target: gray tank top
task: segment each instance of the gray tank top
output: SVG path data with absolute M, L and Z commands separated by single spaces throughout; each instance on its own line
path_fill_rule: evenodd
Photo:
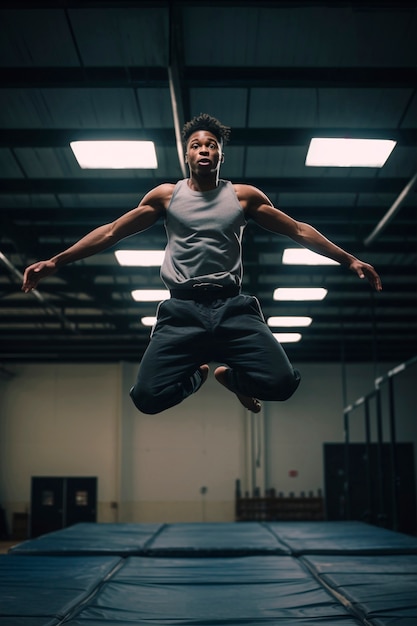
M 165 225 L 168 241 L 161 269 L 161 277 L 168 289 L 189 288 L 197 284 L 208 283 L 219 286 L 241 285 L 243 271 L 242 266 L 241 244 L 244 229 L 247 222 L 242 208 L 230 181 L 220 180 L 217 188 L 206 192 L 193 191 L 188 185 L 186 178 L 176 184 L 170 203 L 166 212 Z

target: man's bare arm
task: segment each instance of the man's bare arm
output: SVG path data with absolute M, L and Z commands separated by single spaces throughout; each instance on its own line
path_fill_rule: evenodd
M 150 227 L 160 218 L 164 211 L 167 192 L 166 186 L 162 185 L 147 194 L 136 208 L 126 213 L 111 223 L 105 224 L 93 230 L 71 246 L 48 260 L 40 261 L 27 267 L 24 274 L 22 290 L 26 293 L 35 288 L 41 279 L 54 274 L 62 266 L 93 255 L 110 247 L 119 241 L 129 236 L 143 231 Z
M 240 189 L 240 195 L 243 200 L 242 205 L 245 209 L 247 215 L 253 219 L 261 226 L 273 232 L 287 236 L 304 247 L 335 260 L 357 274 L 361 278 L 367 278 L 371 285 L 378 291 L 382 290 L 381 280 L 373 266 L 360 260 L 335 244 L 323 235 L 319 231 L 309 224 L 297 221 L 273 206 L 265 195 L 256 188 L 242 185 L 237 187 L 238 197 Z

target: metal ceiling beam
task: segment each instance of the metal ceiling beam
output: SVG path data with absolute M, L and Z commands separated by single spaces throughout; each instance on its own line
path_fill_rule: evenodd
M 78 9 L 85 7 L 91 9 L 126 8 L 138 8 L 138 0 L 20 0 L 2 0 L 2 8 L 19 9 L 49 8 L 57 10 L 57 8 Z M 259 2 L 259 0 L 218 0 L 199 0 L 198 5 L 204 7 L 221 7 L 242 8 L 243 3 L 245 8 L 249 6 L 258 7 L 265 3 L 270 7 L 282 7 L 287 8 L 317 6 L 317 0 L 270 0 L 266 3 Z M 333 0 L 331 6 L 341 7 L 346 6 L 355 9 L 356 4 L 360 10 L 369 9 L 388 9 L 397 10 L 401 8 L 410 9 L 410 0 Z M 140 7 L 166 8 L 168 0 L 141 0 Z M 182 0 L 181 5 L 194 4 L 191 2 Z
M 39 328 L 39 333 L 33 338 L 33 342 L 43 343 L 42 332 L 65 343 L 68 352 L 79 349 L 79 347 L 97 342 L 96 350 L 106 351 L 113 343 L 113 349 L 118 349 L 117 340 L 132 341 L 135 348 L 136 342 L 149 340 L 149 328 L 142 331 L 124 329 L 120 332 L 111 332 L 107 327 L 86 328 L 85 332 L 76 337 L 65 334 L 58 328 Z M 331 341 L 344 334 L 369 339 L 369 328 L 365 326 L 358 326 L 349 329 L 341 325 L 328 328 L 323 326 L 319 329 L 314 329 L 313 325 L 307 329 L 302 327 L 300 331 L 303 335 L 303 340 L 316 341 L 323 338 L 327 341 Z M 392 341 L 397 340 L 407 342 L 407 329 L 391 328 L 384 331 L 385 339 Z M 22 334 L 30 335 L 30 328 L 24 333 L 23 329 L 16 328 L 14 332 L 10 331 L 18 346 L 21 345 L 23 349 L 30 350 Z M 50 349 L 55 350 L 56 346 L 49 340 L 49 346 L 45 346 L 45 350 Z M 413 329 L 409 338 L 417 338 L 417 332 Z M 101 346 L 98 340 L 105 334 L 106 340 Z
M 166 147 L 172 147 L 178 139 L 177 130 L 156 128 L 139 129 L 135 128 L 120 128 L 108 129 L 98 128 L 80 129 L 62 128 L 58 129 L 32 128 L 25 128 L 13 129 L 2 128 L 0 136 L 0 147 L 8 148 L 43 147 L 53 148 L 68 147 L 71 141 L 80 140 L 152 140 L 158 145 Z M 404 129 L 392 128 L 319 128 L 315 127 L 297 128 L 244 128 L 232 127 L 231 146 L 307 146 L 313 136 L 328 137 L 341 137 L 383 139 L 391 139 L 397 141 L 398 146 L 414 148 L 417 144 L 417 129 L 411 128 Z M 173 78 L 173 98 L 175 102 L 176 116 L 180 135 L 183 122 L 183 108 L 178 95 L 179 88 Z
M 52 256 L 60 249 L 71 244 L 93 228 L 115 218 L 123 210 L 97 210 L 86 207 L 82 219 L 75 211 L 73 220 L 67 216 L 66 209 L 56 208 L 51 211 L 44 212 L 33 209 L 21 211 L 17 208 L 3 207 L 0 211 L 0 229 L 3 233 L 3 251 L 11 260 L 15 259 L 16 245 L 12 241 L 20 241 L 28 259 L 38 260 L 40 254 L 44 257 Z M 403 255 L 411 254 L 414 262 L 416 247 L 416 239 L 414 209 L 411 205 L 403 208 L 403 214 L 391 227 L 388 235 L 384 234 L 379 238 L 377 246 L 371 251 L 364 246 L 362 239 L 365 229 L 372 228 L 382 211 L 372 212 L 362 225 L 358 216 L 345 214 L 336 207 L 330 207 L 328 216 L 316 215 L 314 207 L 308 211 L 305 207 L 293 208 L 288 212 L 298 220 L 311 222 L 329 237 L 359 257 L 366 254 L 366 259 L 380 267 L 384 262 L 383 254 L 399 254 L 404 261 L 396 261 L 401 268 L 407 263 Z M 274 259 L 286 248 L 295 245 L 287 238 L 278 238 L 272 233 L 265 231 L 255 224 L 249 222 L 245 236 L 244 251 L 245 266 L 248 268 L 253 261 L 252 250 L 257 255 L 262 253 L 262 265 L 268 264 L 267 254 L 274 254 Z M 148 231 L 146 238 L 140 236 L 135 239 L 135 245 L 143 249 L 163 249 L 166 244 L 166 235 L 162 222 L 159 222 Z M 83 271 L 88 272 L 91 265 L 98 268 L 102 263 L 113 257 L 114 251 L 110 249 L 101 253 L 93 264 L 89 263 L 83 266 Z M 9 226 L 2 221 L 2 216 L 13 214 L 14 225 L 12 234 L 8 234 Z M 132 243 L 129 239 L 117 245 L 122 248 L 130 248 Z M 340 213 L 339 219 L 332 219 L 332 211 Z M 248 239 L 249 231 L 253 231 L 253 242 Z M 26 237 L 30 231 L 30 242 Z
M 23 88 L 27 89 L 34 88 L 88 88 L 109 87 L 118 88 L 125 87 L 130 88 L 134 87 L 138 88 L 157 87 L 168 88 L 168 79 L 167 68 L 163 67 L 114 66 L 110 67 L 88 67 L 0 67 L 0 82 L 3 88 Z
M 371 251 L 364 248 L 363 244 L 358 241 L 339 234 L 333 237 L 333 230 L 330 234 L 332 239 L 336 240 L 343 247 L 348 248 L 350 252 L 376 265 L 381 273 L 395 275 L 397 270 L 384 272 L 384 268 L 381 264 L 379 256 L 375 258 L 375 254 L 382 255 L 399 255 L 401 259 L 406 255 L 412 255 L 414 261 L 417 247 L 417 238 L 414 236 L 405 240 L 399 236 L 393 241 L 389 239 L 381 238 L 378 242 L 377 247 Z M 32 242 L 30 250 L 25 250 L 26 259 L 38 260 L 40 256 L 49 258 L 67 245 L 71 245 L 80 236 L 67 239 L 62 238 L 54 243 Z M 271 242 L 259 243 L 259 249 L 267 249 L 274 252 L 277 256 L 282 253 L 283 247 L 291 247 L 291 241 L 274 236 L 276 241 L 275 245 Z M 139 236 L 133 240 L 126 240 L 126 248 L 130 248 L 133 244 L 142 250 L 143 236 Z M 256 277 L 259 273 L 260 265 L 251 266 L 247 259 L 246 251 L 244 251 L 245 266 L 248 270 L 254 267 Z M 15 252 L 15 247 L 3 245 L 3 249 L 6 254 L 11 255 Z M 155 245 L 160 249 L 166 245 L 166 237 Z M 408 267 L 400 264 L 394 267 L 398 268 L 398 275 L 402 276 L 402 267 Z M 416 226 L 412 224 L 408 229 L 409 231 Z M 84 229 L 83 234 L 92 228 Z M 25 230 L 31 230 L 30 224 Z M 270 266 L 266 265 L 267 272 Z M 159 276 L 159 271 L 154 274 Z M 77 271 L 81 267 L 77 265 Z M 152 275 L 148 271 L 147 276 Z M 145 239 L 148 241 L 148 234 Z M 276 263 L 272 268 L 276 268 Z M 92 267 L 101 267 L 97 265 Z
M 322 87 L 353 88 L 357 87 L 366 88 L 405 87 L 415 88 L 416 72 L 415 67 L 339 67 L 256 67 L 230 67 L 195 66 L 186 68 L 184 79 L 187 87 L 235 87 L 248 88 L 265 87 L 269 88 L 288 87 L 318 88 Z
M 132 128 L 116 128 L 112 129 L 94 128 L 85 129 L 75 128 L 62 128 L 58 129 L 36 128 L 30 128 L 8 129 L 2 128 L 0 136 L 0 147 L 20 148 L 25 147 L 45 147 L 52 148 L 69 147 L 69 142 L 77 140 L 152 140 L 161 145 L 172 146 L 175 141 L 175 134 L 173 129 L 149 128 L 144 129 Z M 407 142 L 407 136 L 403 137 Z
M 54 10 L 67 8 L 68 9 L 80 9 L 84 8 L 93 9 L 126 8 L 138 8 L 138 0 L 2 0 L 2 8 L 19 9 L 54 9 Z M 165 8 L 167 3 L 166 0 L 153 0 L 151 1 L 141 0 L 140 7 L 144 8 L 148 7 L 153 8 L 158 7 Z
M 36 289 L 32 289 L 30 294 L 37 299 L 48 314 L 60 319 L 64 326 L 66 328 L 75 333 L 77 332 L 76 326 L 65 317 L 55 306 L 50 304 L 45 296 Z M 19 283 L 22 284 L 23 279 L 23 275 L 6 256 L 0 250 L 0 260 L 3 264 L 14 277 L 18 279 Z
M 26 227 L 25 220 L 30 220 L 30 224 L 35 228 L 46 229 L 59 226 L 82 227 L 94 224 L 100 225 L 107 219 L 114 219 L 115 213 L 124 211 L 126 207 L 120 207 L 97 205 L 74 205 L 60 206 L 56 203 L 50 206 L 40 205 L 20 204 L 16 207 L 10 202 L 0 207 L 0 214 L 7 214 L 9 221 L 14 221 L 14 228 Z M 373 226 L 381 214 L 386 210 L 386 206 L 380 205 L 365 206 L 339 205 L 335 203 L 327 206 L 313 204 L 287 207 L 286 210 L 302 221 L 312 220 L 316 223 L 342 226 L 346 229 L 356 225 Z M 152 240 L 160 236 L 166 238 L 166 234 L 161 221 L 147 231 L 146 244 L 148 248 L 152 250 Z M 415 224 L 415 207 L 411 205 L 403 206 L 401 218 L 398 222 L 410 226 Z M 8 233 L 7 225 L 2 225 L 2 233 L 14 237 Z M 257 226 L 249 223 L 247 227 L 258 231 Z M 260 231 L 264 235 L 265 231 Z
M 359 295 L 353 289 L 348 293 L 349 301 L 340 294 L 332 295 L 331 302 L 328 297 L 324 303 L 318 304 L 303 302 L 299 304 L 295 303 L 285 303 L 273 301 L 271 296 L 272 288 L 267 296 L 263 294 L 255 293 L 261 303 L 263 311 L 265 316 L 278 315 L 302 315 L 319 316 L 324 306 L 327 311 L 332 308 L 337 309 L 333 318 L 335 324 L 344 318 L 341 311 L 345 309 L 351 311 L 358 309 L 365 311 L 369 311 L 369 292 Z M 112 327 L 114 314 L 116 321 L 121 316 L 126 319 L 130 319 L 133 314 L 133 319 L 138 323 L 140 315 L 149 316 L 155 315 L 158 303 L 136 303 L 132 300 L 130 305 L 126 299 L 118 304 L 111 303 L 111 310 L 105 313 L 88 314 L 91 323 L 99 322 Z M 402 314 L 416 318 L 416 311 L 415 288 L 407 293 L 397 294 L 397 301 L 395 301 L 395 295 L 389 300 L 382 301 L 377 303 L 378 315 L 391 315 L 385 311 L 393 311 L 391 317 L 398 325 L 402 325 Z M 60 300 L 59 304 L 69 317 L 79 319 L 71 311 L 72 309 L 80 312 L 95 309 L 95 300 L 85 303 L 74 297 L 70 299 Z M 6 308 L 0 305 L 0 311 L 5 314 L 9 313 L 11 307 L 21 315 L 26 316 L 26 323 L 31 323 L 27 312 L 33 312 L 33 307 L 27 307 L 17 300 L 10 300 Z M 126 306 L 134 309 L 135 313 L 126 313 Z M 92 297 L 93 293 L 88 294 Z M 406 321 L 403 326 L 406 327 Z
M 151 188 L 166 182 L 166 178 L 148 178 L 121 177 L 117 178 L 36 178 L 29 179 L 21 178 L 1 179 L 0 193 L 14 193 L 19 194 L 34 193 L 50 194 L 71 193 L 78 194 L 85 193 L 106 194 L 110 193 L 143 195 Z M 339 177 L 312 177 L 261 178 L 257 177 L 251 177 L 249 183 L 263 189 L 264 193 L 302 192 L 341 193 L 396 193 L 407 184 L 408 180 L 403 178 L 379 178 L 371 177 L 367 178 Z
M 415 88 L 416 72 L 415 67 L 274 67 L 255 67 L 194 66 L 184 68 L 183 85 L 189 88 L 202 87 L 206 88 L 221 87 L 249 88 L 264 87 L 270 88 L 287 87 L 319 88 L 324 87 L 353 88 L 357 87 L 368 88 Z M 169 79 L 167 68 L 143 66 L 95 67 L 0 67 L 0 82 L 3 88 L 44 88 L 57 87 L 64 88 L 131 87 L 142 88 L 169 87 Z
M 316 312 L 314 315 L 314 328 L 309 326 L 310 330 L 340 327 L 342 323 L 346 329 L 372 325 L 372 320 L 370 316 L 363 313 L 352 316 L 343 310 L 337 315 L 331 315 L 325 312 Z M 2 310 L 0 323 L 2 328 L 9 326 L 10 330 L 25 330 L 29 333 L 28 323 L 34 325 L 43 324 L 47 321 L 44 315 L 34 313 L 31 308 L 26 314 L 22 309 L 21 314 L 18 319 L 13 311 Z M 401 315 L 402 325 L 398 325 L 398 313 L 396 314 L 378 314 L 378 329 L 391 328 L 396 330 L 400 335 L 409 332 L 415 333 L 417 329 L 417 321 L 416 316 L 411 313 Z M 93 316 L 87 313 L 78 312 L 70 315 L 80 324 L 108 324 L 102 316 L 97 315 Z M 113 315 L 113 319 L 119 323 L 138 323 L 138 317 L 137 312 L 121 312 Z M 149 327 L 138 328 L 137 332 L 149 333 Z M 277 325 L 276 328 L 284 328 Z M 21 328 L 22 324 L 25 328 Z
M 93 341 L 79 345 L 75 345 L 59 341 L 56 337 L 52 343 L 49 334 L 43 335 L 43 342 L 28 346 L 28 336 L 24 336 L 24 345 L 18 346 L 15 342 L 7 342 L 0 348 L 0 359 L 3 363 L 42 362 L 55 362 L 59 363 L 78 362 L 111 362 L 126 361 L 139 362 L 147 345 L 148 341 L 132 335 L 124 341 L 117 337 L 114 341 L 110 341 L 107 333 L 103 333 Z M 340 362 L 340 336 L 323 334 L 315 340 L 311 341 L 304 337 L 300 344 L 285 344 L 291 361 L 300 363 L 309 362 L 317 363 L 319 354 L 321 363 L 329 361 Z M 397 362 L 407 361 L 415 355 L 405 341 L 400 342 L 396 339 L 378 344 L 378 361 Z M 370 344 L 363 335 L 346 342 L 345 360 L 355 362 L 369 362 Z
M 148 281 L 155 278 L 159 280 L 160 274 L 160 267 L 137 267 L 119 266 L 113 256 L 113 249 L 107 264 L 103 264 L 103 256 L 91 257 L 92 261 L 87 264 L 72 264 L 61 268 L 60 275 L 66 281 L 65 285 L 57 285 L 57 291 L 74 291 L 78 284 L 79 290 L 94 289 L 94 280 L 103 277 L 132 278 L 134 281 L 144 279 Z M 355 274 L 345 274 L 345 269 L 337 265 L 321 266 L 281 265 L 282 246 L 277 246 L 273 252 L 273 244 L 268 246 L 269 252 L 276 261 L 259 259 L 259 255 L 264 251 L 264 247 L 261 243 L 255 250 L 255 260 L 244 262 L 245 268 L 255 267 L 258 286 L 261 277 L 279 277 L 280 281 L 296 276 L 300 278 L 320 276 L 332 277 L 343 275 L 345 284 L 347 277 L 355 278 Z M 378 262 L 378 270 L 388 283 L 402 277 L 402 285 L 417 284 L 417 272 L 414 264 L 406 265 L 388 265 L 386 261 Z M 54 246 L 41 244 L 46 256 L 52 256 Z M 107 285 L 106 290 L 113 291 L 112 285 Z M 285 247 L 291 246 L 291 242 L 287 241 Z M 120 285 L 117 289 L 126 287 L 126 285 Z
M 393 218 L 400 208 L 409 194 L 411 192 L 417 181 L 417 172 L 410 180 L 385 215 L 370 234 L 364 241 L 364 246 L 369 246 L 378 236 L 384 229 Z
M 104 223 L 107 219 L 111 222 L 118 214 L 114 209 L 110 211 L 102 211 L 100 215 L 86 208 L 87 215 L 80 219 L 76 217 L 72 220 L 62 216 L 59 210 L 55 209 L 55 215 L 48 220 L 32 213 L 15 215 L 15 232 L 23 237 L 30 227 L 31 240 L 26 246 L 34 247 L 37 237 L 47 249 L 56 245 L 64 240 L 68 242 L 81 238 L 89 230 Z M 310 213 L 293 207 L 290 211 L 285 211 L 299 221 L 309 221 L 315 226 L 325 227 L 328 236 L 346 241 L 354 241 L 356 246 L 363 250 L 363 246 L 360 239 L 365 229 L 372 227 L 376 221 L 369 218 L 362 221 L 358 217 L 348 216 L 333 220 L 330 214 L 324 218 L 315 216 L 313 208 Z M 263 232 L 257 224 L 252 229 L 257 240 L 248 244 L 253 250 L 257 244 L 263 252 L 276 252 L 285 247 L 290 247 L 288 240 L 282 239 L 278 240 L 271 234 L 271 241 L 266 241 Z M 386 245 L 393 242 L 393 236 L 399 241 L 406 238 L 410 241 L 416 238 L 411 236 L 415 227 L 415 217 L 410 217 L 396 221 L 391 227 L 390 236 L 382 243 Z M 153 249 L 155 245 L 166 247 L 166 233 L 159 229 L 140 241 L 141 250 Z M 13 243 L 3 242 L 3 248 L 5 252 L 13 251 Z M 118 248 L 131 248 L 131 243 L 127 240 L 118 244 Z M 0 221 L 2 212 L 15 211 L 4 207 L 0 212 Z M 333 211 L 340 211 L 336 206 Z M 246 236 L 250 235 L 248 227 Z M 102 255 L 108 254 L 103 250 Z
M 64 307 L 97 308 L 99 305 L 102 310 L 103 302 L 110 313 L 128 305 L 140 307 L 142 303 L 135 303 L 130 297 L 130 290 L 135 289 L 136 285 L 117 282 L 92 284 L 84 279 L 80 282 L 75 273 L 72 278 L 64 284 L 44 281 L 42 285 L 42 294 L 51 294 L 55 298 L 61 298 L 60 305 Z M 353 273 L 347 275 L 350 279 L 349 283 L 343 280 L 324 284 L 329 290 L 325 303 L 326 305 L 332 299 L 342 302 L 348 299 L 351 306 L 363 304 L 363 299 L 368 297 L 372 291 L 368 283 L 358 282 Z M 399 282 L 396 276 L 387 276 L 383 279 L 387 289 L 376 296 L 378 304 L 386 306 L 390 303 L 395 303 L 397 307 L 408 306 L 402 298 L 407 299 L 411 296 L 415 307 L 415 289 L 416 281 Z M 272 301 L 272 293 L 276 286 L 283 286 L 282 276 L 277 272 L 277 283 L 257 283 L 257 295 L 266 302 Z M 300 272 L 298 276 L 297 287 L 312 287 L 311 275 Z M 13 295 L 17 290 L 7 285 L 2 285 L 3 294 Z M 289 302 L 294 307 L 305 306 L 315 306 L 314 302 L 302 301 L 300 305 L 296 302 Z M 126 296 L 126 300 L 111 299 L 116 294 Z M 89 299 L 85 300 L 78 298 L 80 294 L 88 294 Z M 317 277 L 321 278 L 325 271 L 317 271 Z M 292 281 L 293 275 L 289 274 L 285 277 Z M 158 282 L 157 288 L 162 288 L 162 283 Z M 7 306 L 12 306 L 11 300 Z M 83 269 L 79 267 L 79 273 Z M 143 306 L 149 306 L 145 302 Z M 344 271 L 339 267 L 340 272 Z M 280 302 L 277 306 L 281 306 Z

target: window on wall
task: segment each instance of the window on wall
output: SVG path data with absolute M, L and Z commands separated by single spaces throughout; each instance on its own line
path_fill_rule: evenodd
M 80 490 L 75 492 L 75 502 L 76 506 L 88 506 L 88 491 L 82 490 Z
M 42 492 L 42 496 L 41 501 L 43 506 L 54 506 L 54 502 L 55 500 L 54 496 L 54 492 L 50 490 L 45 490 Z

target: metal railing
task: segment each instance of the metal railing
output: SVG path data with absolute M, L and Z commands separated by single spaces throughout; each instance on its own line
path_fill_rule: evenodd
M 392 518 L 392 530 L 398 530 L 398 486 L 399 482 L 398 473 L 397 443 L 394 378 L 399 374 L 417 363 L 417 356 L 395 367 L 382 376 L 376 378 L 374 382 L 374 389 L 343 409 L 344 421 L 345 463 L 345 486 L 346 516 L 350 520 L 351 504 L 350 473 L 349 462 L 350 428 L 350 419 L 352 415 L 359 407 L 363 407 L 363 412 L 365 436 L 365 446 L 368 462 L 366 480 L 367 487 L 368 509 L 372 512 L 375 486 L 378 506 L 377 519 L 382 526 L 387 518 L 387 494 L 386 487 L 389 486 Z M 373 484 L 369 459 L 371 455 L 371 401 L 375 401 L 377 461 L 377 486 Z M 387 399 L 389 440 L 384 442 L 383 424 L 382 389 L 387 390 L 388 397 Z M 387 469 L 384 465 L 383 447 L 385 443 L 389 443 L 390 457 L 390 473 L 387 477 Z

